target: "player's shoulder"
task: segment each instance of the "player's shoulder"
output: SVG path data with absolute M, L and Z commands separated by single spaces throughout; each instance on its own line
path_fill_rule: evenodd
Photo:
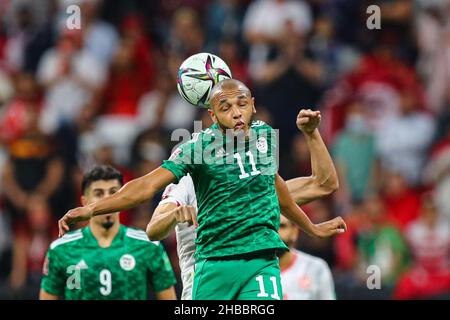
M 78 241 L 79 241 L 83 238 L 83 234 L 82 229 L 78 229 L 78 230 L 66 233 L 64 236 L 53 241 L 50 245 L 50 250 L 54 250 L 58 248 L 65 247 L 73 245 L 76 245 Z
M 125 236 L 127 240 L 135 244 L 136 245 L 144 246 L 148 246 L 152 247 L 161 245 L 159 241 L 150 241 L 145 231 L 138 229 L 130 227 L 125 227 Z

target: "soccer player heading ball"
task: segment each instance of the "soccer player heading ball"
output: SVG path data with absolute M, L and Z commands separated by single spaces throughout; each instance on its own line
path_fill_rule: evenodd
M 214 122 L 212 126 L 195 135 L 192 140 L 184 144 L 160 167 L 146 175 L 124 185 L 117 193 L 90 205 L 70 210 L 59 222 L 60 234 L 67 233 L 70 223 L 91 218 L 98 215 L 130 208 L 153 197 L 155 193 L 171 183 L 176 182 L 189 173 L 192 178 L 198 202 L 198 218 L 193 216 L 193 225 L 198 223 L 196 245 L 196 267 L 194 280 L 193 299 L 280 299 L 282 295 L 280 281 L 280 274 L 276 252 L 287 250 L 278 233 L 280 210 L 308 234 L 320 237 L 327 237 L 343 232 L 347 228 L 341 218 L 314 225 L 292 199 L 284 182 L 277 172 L 276 137 L 273 129 L 261 121 L 251 121 L 256 111 L 250 90 L 238 80 L 231 79 L 219 82 L 212 90 L 209 113 Z M 233 281 L 229 280 L 232 271 Z

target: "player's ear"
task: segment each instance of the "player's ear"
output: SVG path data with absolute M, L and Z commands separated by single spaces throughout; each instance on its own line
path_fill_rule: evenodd
M 216 122 L 217 124 L 217 120 L 215 115 L 213 111 L 212 110 L 212 105 L 209 109 L 208 107 L 208 113 L 215 124 Z
M 256 113 L 255 102 L 255 101 L 254 97 L 251 98 L 252 104 L 253 113 Z

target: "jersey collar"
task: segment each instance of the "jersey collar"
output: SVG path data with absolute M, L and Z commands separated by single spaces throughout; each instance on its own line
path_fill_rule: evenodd
M 86 239 L 89 246 L 97 247 L 100 248 L 100 247 L 97 240 L 93 235 L 89 225 L 82 230 L 83 235 Z M 125 233 L 125 229 L 126 229 L 124 225 L 120 224 L 119 226 L 119 230 L 109 247 L 102 249 L 107 249 L 121 244 L 124 238 Z

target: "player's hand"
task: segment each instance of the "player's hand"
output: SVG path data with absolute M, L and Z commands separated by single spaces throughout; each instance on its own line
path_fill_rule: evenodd
M 321 116 L 320 111 L 313 111 L 310 109 L 302 109 L 299 113 L 296 120 L 297 127 L 305 134 L 309 134 L 313 133 L 315 129 L 319 126 L 321 120 Z
M 188 225 L 193 225 L 198 226 L 197 217 L 197 211 L 195 207 L 187 205 L 183 206 L 181 206 L 174 209 L 173 214 L 175 218 L 178 223 L 188 222 L 190 224 Z
M 334 219 L 317 224 L 315 224 L 314 233 L 314 235 L 320 238 L 324 238 L 343 233 L 347 230 L 347 227 L 344 221 L 341 217 L 336 217 Z
M 84 207 L 80 207 L 70 210 L 58 221 L 59 233 L 59 237 L 63 236 L 64 234 L 70 230 L 69 225 L 80 221 L 89 220 L 92 216 L 92 212 L 90 208 L 86 206 Z

